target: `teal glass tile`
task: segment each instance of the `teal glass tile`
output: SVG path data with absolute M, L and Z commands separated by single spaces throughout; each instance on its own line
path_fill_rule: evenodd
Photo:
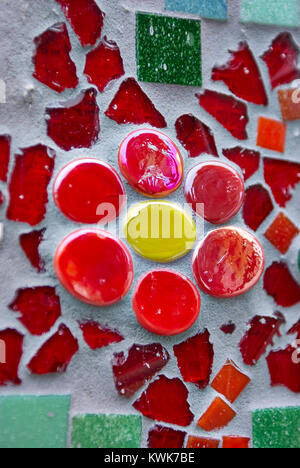
M 197 20 L 168 17 L 167 16 L 141 13 L 137 13 L 136 24 L 137 71 L 139 81 L 171 84 L 197 86 L 202 86 L 202 68 L 201 45 L 201 22 Z
M 204 18 L 212 19 L 217 20 L 227 20 L 228 14 L 228 0 L 165 0 L 165 10 L 183 12 L 198 15 Z
M 66 395 L 52 396 L 0 396 L 0 448 L 66 448 L 71 397 Z
M 274 408 L 254 411 L 252 416 L 253 430 L 253 444 L 254 448 L 300 448 L 300 407 L 287 407 L 285 408 Z
M 290 27 L 300 27 L 300 13 L 299 0 L 241 0 L 241 23 L 252 23 L 270 25 Z

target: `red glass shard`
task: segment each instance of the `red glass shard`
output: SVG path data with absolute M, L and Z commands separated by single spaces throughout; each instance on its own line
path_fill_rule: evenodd
M 258 184 L 248 188 L 246 191 L 245 200 L 243 210 L 243 217 L 246 225 L 250 227 L 252 230 L 257 231 L 258 229 L 274 209 L 273 203 L 269 193 L 262 185 Z
M 291 33 L 285 32 L 278 35 L 273 41 L 269 48 L 262 57 L 262 59 L 266 64 L 268 68 L 272 87 L 273 89 L 280 85 L 292 82 L 294 80 L 300 78 L 300 71 L 298 68 L 298 59 L 299 49 L 292 36 Z
M 36 47 L 36 51 L 32 61 L 35 67 L 33 77 L 52 89 L 60 93 L 69 88 L 75 88 L 78 84 L 78 78 L 76 74 L 76 66 L 70 57 L 71 45 L 67 28 L 65 23 L 57 23 L 48 29 L 34 40 Z
M 98 89 L 101 93 L 111 81 L 119 78 L 124 75 L 125 72 L 122 59 L 118 45 L 113 41 L 108 41 L 106 35 L 97 48 L 91 51 L 87 54 L 85 68 L 84 72 L 89 82 L 97 86 Z
M 44 375 L 52 373 L 62 373 L 66 371 L 70 362 L 79 349 L 78 342 L 71 333 L 69 329 L 63 324 L 61 324 L 57 332 L 47 341 L 43 345 L 32 359 L 28 365 L 29 370 L 34 374 L 40 375 Z
M 235 331 L 236 329 L 236 325 L 232 322 L 230 320 L 230 322 L 221 326 L 220 329 L 224 334 L 232 335 Z
M 279 213 L 279 214 L 272 224 L 268 229 L 265 234 L 265 236 L 274 247 L 280 251 L 283 255 L 287 253 L 295 237 L 299 234 L 299 230 L 289 218 L 283 213 Z
M 191 449 L 218 449 L 220 444 L 220 440 L 216 439 L 202 437 L 194 436 L 189 436 L 186 448 Z
M 48 108 L 46 111 L 46 118 L 48 130 L 48 135 L 58 146 L 67 151 L 76 148 L 90 148 L 98 139 L 100 129 L 99 112 L 99 108 L 96 100 L 97 92 L 93 87 L 82 92 L 76 100 L 66 103 L 66 107 L 58 108 Z
M 188 390 L 179 378 L 170 379 L 162 375 L 160 376 L 152 383 L 149 386 L 139 399 L 133 404 L 134 408 L 148 418 L 185 427 L 191 424 L 194 418 L 187 400 L 188 398 Z
M 21 154 L 16 155 L 15 167 L 9 184 L 10 200 L 9 206 L 7 212 L 7 218 L 14 221 L 27 223 L 33 226 L 37 225 L 44 219 L 46 212 L 46 206 L 48 202 L 48 197 L 47 188 L 53 173 L 56 153 L 51 149 L 43 145 L 38 145 L 23 149 Z
M 95 45 L 96 41 L 101 35 L 105 14 L 105 13 L 101 11 L 97 4 L 94 0 L 55 0 L 60 4 L 65 15 L 79 39 L 82 45 L 85 46 Z
M 121 85 L 119 90 L 105 113 L 107 117 L 115 121 L 119 124 L 125 124 L 129 123 L 136 124 L 142 124 L 147 123 L 154 127 L 161 128 L 165 128 L 167 125 L 165 120 L 161 113 L 156 108 L 149 98 L 144 92 L 134 78 L 127 78 Z
M 216 145 L 214 136 L 211 129 L 205 124 L 191 114 L 186 114 L 178 118 L 175 125 L 176 130 L 178 139 L 188 152 L 190 157 L 197 157 L 203 154 L 208 154 L 213 156 L 218 157 L 218 153 Z
M 20 362 L 23 352 L 23 346 L 24 336 L 15 330 L 11 329 L 7 329 L 0 332 L 0 386 L 4 386 L 10 384 L 16 385 L 20 385 L 21 381 L 18 375 L 19 366 Z
M 271 352 L 267 358 L 267 362 L 269 369 L 271 380 L 271 386 L 285 386 L 290 390 L 295 393 L 300 393 L 300 372 L 299 351 L 292 346 L 288 346 L 285 349 Z
M 282 262 L 275 262 L 266 270 L 264 280 L 264 287 L 268 295 L 272 296 L 278 305 L 284 307 L 290 307 L 295 305 L 300 302 L 300 285 L 296 281 L 291 274 L 289 269 L 286 263 Z
M 2 191 L 0 191 L 0 206 L 1 208 L 4 203 L 5 203 L 6 199 Z
M 54 287 L 41 286 L 43 287 L 40 287 L 19 289 L 13 302 L 9 306 L 10 309 L 19 313 L 19 321 L 28 329 L 31 334 L 39 336 L 49 331 L 61 315 L 61 310 L 60 299 L 57 295 Z
M 7 180 L 7 176 L 10 158 L 11 138 L 9 135 L 1 135 L 0 138 L 0 180 L 4 182 L 8 181 Z
M 227 64 L 219 67 L 215 66 L 212 72 L 212 81 L 223 81 L 236 96 L 248 102 L 260 105 L 268 105 L 268 99 L 262 77 L 252 52 L 246 42 L 240 42 L 239 47 L 237 51 L 230 51 L 231 57 Z
M 184 432 L 180 431 L 158 425 L 157 425 L 149 432 L 148 443 L 148 448 L 153 449 L 163 448 L 167 449 L 174 448 L 183 448 L 186 435 L 188 435 Z
M 132 396 L 169 362 L 170 357 L 168 352 L 162 345 L 155 343 L 156 344 L 144 345 L 133 345 L 126 356 L 124 352 L 119 353 L 115 353 L 112 361 L 112 365 L 116 389 L 120 395 L 129 398 Z
M 258 171 L 260 164 L 260 153 L 256 151 L 247 149 L 239 146 L 237 147 L 223 150 L 223 155 L 228 159 L 239 166 L 241 168 L 245 181 L 246 181 L 251 177 Z
M 223 439 L 222 449 L 249 449 L 249 445 L 251 441 L 251 439 L 249 438 L 237 436 L 224 436 Z
M 118 343 L 124 340 L 124 337 L 116 330 L 104 326 L 97 322 L 93 321 L 87 321 L 85 322 L 79 322 L 80 329 L 82 330 L 84 340 L 91 349 L 94 350 L 109 346 L 109 345 L 114 343 Z
M 296 338 L 299 339 L 300 339 L 300 319 L 288 332 L 289 335 L 297 335 Z
M 206 328 L 204 332 L 200 333 L 184 342 L 174 346 L 174 353 L 177 359 L 178 367 L 185 382 L 190 382 L 196 384 L 201 389 L 205 389 L 209 383 L 214 359 L 214 350 L 213 346 L 210 342 L 210 334 Z
M 276 201 L 281 207 L 285 207 L 290 200 L 291 200 L 293 195 L 293 191 L 298 183 L 300 182 L 300 165 L 299 163 L 276 159 L 268 158 L 264 158 L 264 175 L 266 183 L 269 185 Z
M 277 120 L 264 117 L 260 116 L 258 120 L 257 138 L 256 145 L 267 149 L 271 151 L 275 151 L 280 153 L 284 153 L 286 144 L 287 125 L 282 122 Z
M 209 90 L 204 90 L 202 93 L 196 94 L 200 105 L 202 107 L 210 114 L 227 130 L 236 138 L 240 140 L 244 140 L 248 138 L 246 127 L 249 121 L 247 108 L 246 104 L 238 100 L 231 96 Z
M 268 346 L 273 344 L 273 340 L 276 335 L 280 336 L 280 328 L 283 323 L 279 318 L 264 316 L 256 316 L 247 324 L 247 331 L 240 343 L 240 348 L 244 363 L 250 366 L 254 366 L 266 351 Z
M 291 89 L 282 89 L 278 90 L 278 97 L 281 110 L 282 118 L 285 122 L 300 120 L 300 109 L 299 88 L 293 88 Z
M 39 246 L 43 240 L 46 229 L 44 229 L 22 234 L 19 239 L 21 247 L 32 266 L 40 273 L 45 271 L 45 262 L 41 257 L 39 251 Z

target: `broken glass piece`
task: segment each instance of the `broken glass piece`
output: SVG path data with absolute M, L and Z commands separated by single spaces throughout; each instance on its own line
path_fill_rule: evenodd
M 93 321 L 78 322 L 83 335 L 83 337 L 88 346 L 93 350 L 94 350 L 109 346 L 111 344 L 118 343 L 124 340 L 124 338 L 117 330 L 106 327 L 97 322 Z
M 10 384 L 16 385 L 20 385 L 21 383 L 18 373 L 20 361 L 23 353 L 23 346 L 24 336 L 17 331 L 13 329 L 8 329 L 0 331 L 0 386 L 4 386 Z
M 285 262 L 275 262 L 266 270 L 264 280 L 264 287 L 268 295 L 272 296 L 278 305 L 284 307 L 290 307 L 295 305 L 300 302 L 300 286 L 293 277 L 290 272 L 289 268 Z
M 178 118 L 175 125 L 177 134 L 177 137 L 180 142 L 188 152 L 190 157 L 197 157 L 203 154 L 208 154 L 213 156 L 218 157 L 218 153 L 216 145 L 214 136 L 211 129 L 205 124 L 191 114 L 185 114 Z
M 283 254 L 283 255 L 287 253 L 295 237 L 299 234 L 299 230 L 287 217 L 284 213 L 280 213 L 272 224 L 268 229 L 265 234 L 265 236 L 273 246 Z
M 44 229 L 27 233 L 21 234 L 19 239 L 21 247 L 32 266 L 34 268 L 40 273 L 45 271 L 45 262 L 41 257 L 39 251 L 39 246 L 43 240 L 46 229 Z
M 262 185 L 258 184 L 257 185 L 251 186 L 246 190 L 246 192 L 243 210 L 243 217 L 246 225 L 256 232 L 261 225 L 271 213 L 274 209 L 273 203 L 269 193 Z
M 284 153 L 285 149 L 287 128 L 285 123 L 272 119 L 263 117 L 259 117 L 258 121 L 257 142 L 257 146 L 273 151 Z
M 189 436 L 188 441 L 186 448 L 191 449 L 199 448 L 202 449 L 218 449 L 220 444 L 220 440 L 195 436 Z
M 266 183 L 269 185 L 276 201 L 281 207 L 285 207 L 292 198 L 294 190 L 296 186 L 300 181 L 300 165 L 299 163 L 276 159 L 268 158 L 264 158 L 264 175 Z
M 161 449 L 166 448 L 166 449 L 175 448 L 184 448 L 184 441 L 187 433 L 180 431 L 170 428 L 157 425 L 152 429 L 150 430 L 148 440 L 148 448 L 153 449 L 157 449 L 157 448 Z
M 297 339 L 300 339 L 300 319 L 288 332 L 289 335 L 297 335 Z
M 295 393 L 300 393 L 300 372 L 299 351 L 297 351 L 297 347 L 287 346 L 284 350 L 272 351 L 267 358 L 267 362 L 270 374 L 272 386 L 285 386 L 290 390 Z
M 281 109 L 282 119 L 285 121 L 294 121 L 300 119 L 300 94 L 299 89 L 282 89 L 278 91 L 278 96 Z
M 232 360 L 228 359 L 226 363 L 216 376 L 212 382 L 211 387 L 219 393 L 226 397 L 230 403 L 234 403 L 240 395 L 245 389 L 251 381 L 251 380 L 247 375 L 243 374 L 236 364 Z
M 202 415 L 197 424 L 200 428 L 208 432 L 210 432 L 225 427 L 235 418 L 236 414 L 234 410 L 222 399 L 220 397 L 216 397 L 212 403 L 203 415 Z
M 233 322 L 229 321 L 228 323 L 221 326 L 220 329 L 223 333 L 227 335 L 231 335 L 235 332 L 236 328 L 236 326 Z
M 249 449 L 250 442 L 251 440 L 250 438 L 235 436 L 224 436 L 223 439 L 222 448 L 225 449 Z
M 1 135 L 0 138 L 0 180 L 4 182 L 8 181 L 7 180 L 7 176 L 9 165 L 10 158 L 11 138 L 9 135 Z
M 239 166 L 244 176 L 245 182 L 251 177 L 258 171 L 260 163 L 260 153 L 256 151 L 247 149 L 239 146 L 237 147 L 223 150 L 223 155 L 228 159 Z

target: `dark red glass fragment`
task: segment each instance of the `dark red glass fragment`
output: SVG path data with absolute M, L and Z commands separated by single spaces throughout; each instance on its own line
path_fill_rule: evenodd
M 300 302 L 300 286 L 293 277 L 290 272 L 289 268 L 285 262 L 275 262 L 266 270 L 264 278 L 264 287 L 268 295 L 272 296 L 278 305 L 284 307 L 290 307 L 295 305 Z
M 290 390 L 295 393 L 300 393 L 300 369 L 299 350 L 298 350 L 292 346 L 288 346 L 285 349 L 271 352 L 267 358 L 267 362 L 269 369 L 271 380 L 271 386 L 285 386 Z
M 23 351 L 23 346 L 24 336 L 17 331 L 12 329 L 7 329 L 0 332 L 0 386 L 4 386 L 10 384 L 16 385 L 20 385 L 21 381 L 18 375 L 19 366 Z
M 21 150 L 21 154 L 16 155 L 15 167 L 9 185 L 10 201 L 7 213 L 7 218 L 14 221 L 27 223 L 33 226 L 37 225 L 44 219 L 46 212 L 46 206 L 48 202 L 48 197 L 47 188 L 53 173 L 55 158 L 55 152 L 51 149 L 42 145 L 38 145 Z
M 45 271 L 45 262 L 41 257 L 39 251 L 39 246 L 43 240 L 46 229 L 44 229 L 22 234 L 19 239 L 21 247 L 32 266 L 34 268 L 40 273 Z
M 223 333 L 227 335 L 231 335 L 235 332 L 236 328 L 236 325 L 232 322 L 231 321 L 221 326 L 220 329 Z
M 296 335 L 296 339 L 300 339 L 300 319 L 288 332 L 289 335 Z
M 249 187 L 246 191 L 245 199 L 243 209 L 243 217 L 246 225 L 256 232 L 257 230 L 270 214 L 273 211 L 274 207 L 272 200 L 269 193 L 262 185 L 259 184 Z
M 252 52 L 246 42 L 240 42 L 239 47 L 237 51 L 230 51 L 231 57 L 227 64 L 219 67 L 215 66 L 212 72 L 212 81 L 223 81 L 236 96 L 248 102 L 260 105 L 268 105 L 268 99 L 262 77 Z
M 157 425 L 152 429 L 150 430 L 148 440 L 148 448 L 153 449 L 160 449 L 183 448 L 186 435 L 188 435 L 185 432 L 172 429 L 172 428 L 165 427 Z
M 191 114 L 185 114 L 178 118 L 175 125 L 176 130 L 178 139 L 188 152 L 190 157 L 197 157 L 203 154 L 208 154 L 213 156 L 218 157 L 218 152 L 216 146 L 215 139 L 211 129 L 197 118 Z
M 248 138 L 246 128 L 249 120 L 248 115 L 247 105 L 231 96 L 210 90 L 204 90 L 202 93 L 196 94 L 200 105 L 202 107 L 210 114 L 227 130 L 236 138 L 240 140 L 244 140 Z
M 119 90 L 105 113 L 107 117 L 115 121 L 119 124 L 125 124 L 129 123 L 136 124 L 143 124 L 147 123 L 154 127 L 161 128 L 165 128 L 167 125 L 165 120 L 161 113 L 157 110 L 151 101 L 134 78 L 127 78 L 121 85 Z
M 8 135 L 1 135 L 0 138 L 0 180 L 4 182 L 8 181 L 7 180 L 7 176 L 10 158 L 11 137 Z
M 291 200 L 293 196 L 293 192 L 296 186 L 300 181 L 300 163 L 293 162 L 277 159 L 268 158 L 264 158 L 264 175 L 266 183 L 269 185 L 276 201 L 281 207 L 285 207 L 290 200 Z
M 167 364 L 170 358 L 169 353 L 161 344 L 155 343 L 148 345 L 133 345 L 129 350 L 127 355 L 123 352 L 119 353 L 115 353 L 112 361 L 112 365 L 116 389 L 120 395 L 129 398 L 132 396 L 157 373 Z
M 109 346 L 109 345 L 114 343 L 118 343 L 124 340 L 124 337 L 116 330 L 104 326 L 97 322 L 93 321 L 87 321 L 85 322 L 80 322 L 79 325 L 82 332 L 84 340 L 91 349 L 94 350 Z
M 223 150 L 223 155 L 232 162 L 236 164 L 241 168 L 245 181 L 247 181 L 251 177 L 258 171 L 260 163 L 260 153 L 256 151 L 247 149 L 239 146 L 237 147 Z
M 76 148 L 90 148 L 98 139 L 100 129 L 99 112 L 99 108 L 96 100 L 97 92 L 93 87 L 82 92 L 76 100 L 66 103 L 66 107 L 58 108 L 48 108 L 46 111 L 46 118 L 48 130 L 48 135 L 58 146 L 67 151 Z

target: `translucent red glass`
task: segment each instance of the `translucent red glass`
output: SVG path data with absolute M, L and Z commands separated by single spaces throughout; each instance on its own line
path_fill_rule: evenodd
M 231 321 L 221 326 L 220 329 L 223 333 L 227 335 L 231 335 L 235 332 L 236 328 L 236 325 L 232 322 Z
M 289 270 L 288 265 L 284 262 L 275 262 L 266 270 L 264 278 L 264 287 L 268 295 L 272 296 L 277 304 L 278 305 L 284 307 L 290 307 L 295 305 L 300 302 L 300 286 L 293 277 Z
M 157 425 L 152 429 L 150 430 L 148 438 L 148 448 L 153 449 L 160 449 L 164 448 L 168 449 L 173 448 L 183 448 L 186 435 L 185 432 L 175 430 L 171 428 L 165 427 Z
M 285 121 L 295 121 L 300 119 L 300 101 L 299 97 L 300 95 L 299 88 L 294 88 L 292 89 L 280 89 L 278 92 L 279 103 L 281 108 L 282 119 Z
M 39 251 L 39 247 L 44 238 L 44 236 L 46 229 L 44 229 L 27 233 L 21 234 L 19 239 L 21 247 L 30 263 L 39 273 L 45 272 L 45 262 L 41 257 Z
M 251 440 L 250 438 L 235 436 L 224 436 L 223 439 L 222 448 L 225 449 L 249 449 L 250 442 Z
M 258 185 L 251 186 L 246 190 L 245 199 L 243 210 L 243 217 L 246 225 L 252 229 L 252 230 L 257 231 L 258 229 L 271 213 L 273 211 L 274 207 L 272 200 L 269 193 L 263 186 L 258 184 Z
M 118 343 L 124 340 L 124 338 L 117 330 L 104 326 L 97 322 L 89 320 L 91 321 L 80 322 L 79 325 L 82 332 L 84 340 L 91 349 L 94 350 L 109 346 L 111 344 Z
M 281 207 L 285 207 L 290 200 L 292 199 L 294 190 L 296 186 L 300 181 L 300 165 L 299 163 L 276 159 L 268 158 L 264 158 L 264 175 L 266 183 L 269 185 L 276 201 Z
M 256 151 L 247 149 L 239 146 L 237 147 L 223 150 L 223 155 L 232 162 L 238 165 L 241 169 L 244 176 L 244 180 L 247 181 L 251 177 L 258 171 L 260 163 L 260 153 Z
M 0 386 L 3 386 L 11 384 L 15 385 L 19 385 L 22 383 L 19 377 L 19 366 L 23 352 L 23 346 L 24 336 L 17 331 L 13 329 L 8 329 L 0 331 L 0 352 L 1 356 L 0 363 Z
M 299 353 L 295 347 L 291 346 L 287 346 L 285 349 L 271 352 L 267 358 L 267 362 L 270 374 L 271 382 L 271 386 L 285 386 L 290 390 L 295 393 L 300 393 L 300 370 Z
M 7 176 L 10 158 L 11 138 L 9 135 L 1 135 L 0 138 L 0 180 L 4 182 L 8 181 L 7 180 Z
M 202 437 L 194 436 L 189 436 L 188 441 L 186 448 L 191 449 L 218 449 L 220 444 L 220 440 Z
M 197 157 L 203 154 L 209 154 L 218 157 L 218 153 L 213 133 L 211 129 L 197 118 L 191 114 L 185 114 L 178 118 L 175 125 L 178 139 L 188 152 L 190 157 Z
M 296 338 L 299 339 L 300 339 L 300 319 L 288 332 L 289 335 L 296 335 Z

